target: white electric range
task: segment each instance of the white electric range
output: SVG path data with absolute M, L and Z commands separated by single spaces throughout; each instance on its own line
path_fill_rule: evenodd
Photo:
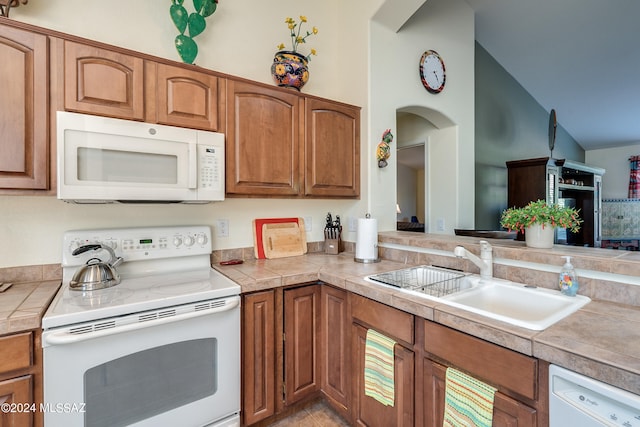
M 146 426 L 169 425 L 202 426 L 239 426 L 240 394 L 240 286 L 210 267 L 211 233 L 208 226 L 156 227 L 70 231 L 64 234 L 62 248 L 63 284 L 43 318 L 43 336 L 45 425 L 50 426 Z M 94 257 L 109 262 L 110 254 L 104 250 L 93 250 L 73 256 L 75 249 L 88 244 L 108 245 L 124 261 L 117 269 L 122 279 L 120 284 L 100 290 L 84 291 L 71 289 L 68 284 L 77 269 Z

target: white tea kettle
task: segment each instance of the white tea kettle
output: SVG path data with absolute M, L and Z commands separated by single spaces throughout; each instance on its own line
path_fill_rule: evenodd
M 69 284 L 70 290 L 89 291 L 107 288 L 119 284 L 121 280 L 116 268 L 123 262 L 123 258 L 116 256 L 112 248 L 101 244 L 88 244 L 80 247 L 73 251 L 72 255 L 76 256 L 91 250 L 98 250 L 103 249 L 109 252 L 111 258 L 107 263 L 96 257 L 90 259 L 81 267 L 77 270 Z

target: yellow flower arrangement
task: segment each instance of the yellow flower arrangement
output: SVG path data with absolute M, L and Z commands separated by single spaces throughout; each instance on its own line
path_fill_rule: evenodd
M 311 31 L 307 30 L 305 35 L 301 35 L 302 29 L 302 24 L 307 23 L 307 17 L 302 15 L 301 14 L 299 25 L 293 18 L 287 17 L 285 21 L 290 31 L 290 34 L 292 46 L 292 52 L 296 53 L 304 57 L 309 61 L 311 56 L 317 54 L 316 50 L 312 48 L 307 56 L 302 55 L 297 51 L 299 44 L 305 44 L 307 38 L 318 33 L 317 27 L 312 27 Z M 281 50 L 285 49 L 285 43 L 281 43 L 276 47 Z

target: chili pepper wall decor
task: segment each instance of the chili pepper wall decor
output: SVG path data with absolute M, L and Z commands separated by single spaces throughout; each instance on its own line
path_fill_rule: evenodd
M 390 144 L 393 140 L 393 136 L 388 128 L 382 135 L 382 140 L 377 146 L 376 152 L 376 156 L 378 163 L 378 168 L 385 168 L 388 164 L 387 160 L 390 156 L 391 152 Z

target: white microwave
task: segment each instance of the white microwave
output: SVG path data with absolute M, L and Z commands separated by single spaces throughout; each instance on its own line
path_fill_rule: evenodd
M 225 134 L 177 127 L 58 111 L 57 116 L 57 181 L 58 199 L 78 203 L 147 203 L 151 202 L 178 203 L 203 203 L 225 200 Z

